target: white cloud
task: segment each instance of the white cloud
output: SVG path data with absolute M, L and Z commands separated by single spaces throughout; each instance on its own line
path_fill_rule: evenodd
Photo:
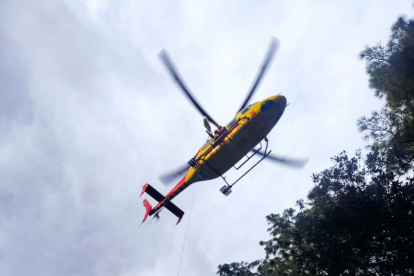
M 172 2 L 66 1 L 1 1 L 0 9 L 0 173 L 0 275 L 165 275 L 177 272 L 194 187 L 189 188 L 173 201 L 187 213 L 180 225 L 175 226 L 176 217 L 165 212 L 159 222 L 137 228 L 144 214 L 142 198 L 138 198 L 142 185 L 148 182 L 165 194 L 168 190 L 159 184 L 157 175 L 188 161 L 205 139 L 201 118 L 180 93 L 156 56 L 162 48 L 167 48 L 189 87 L 217 121 L 226 124 L 239 106 L 257 73 L 272 34 L 282 40 L 279 52 L 252 101 L 259 100 L 282 91 L 291 103 L 281 120 L 269 137 L 273 152 L 312 158 L 305 170 L 299 172 L 268 164 L 261 165 L 236 185 L 228 199 L 217 191 L 224 184 L 217 180 L 201 183 L 197 187 L 180 275 L 210 275 L 215 273 L 217 265 L 227 262 L 258 259 L 264 255 L 257 241 L 267 238 L 265 216 L 293 206 L 296 200 L 304 197 L 312 186 L 310 175 L 329 166 L 329 157 L 345 149 L 351 153 L 364 145 L 356 128 L 356 119 L 381 106 L 367 86 L 364 64 L 356 58 L 365 45 L 387 40 L 390 26 L 400 13 L 411 14 L 411 2 L 350 1 L 340 4 L 329 1 L 305 2 L 231 2 L 213 1 L 200 4 L 193 1 Z

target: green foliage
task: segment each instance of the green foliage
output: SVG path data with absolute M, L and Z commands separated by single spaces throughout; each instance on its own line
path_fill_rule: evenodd
M 312 243 L 319 258 L 313 260 L 320 270 L 318 275 L 354 275 L 363 274 L 382 275 L 405 274 L 409 273 L 413 267 L 410 260 L 414 257 L 412 249 L 414 241 L 413 229 L 414 225 L 414 179 L 409 177 L 403 181 L 399 180 L 400 176 L 387 168 L 387 156 L 379 148 L 368 154 L 364 163 L 359 152 L 354 158 L 348 159 L 347 155 L 343 153 L 333 158 L 334 166 L 313 177 L 316 186 L 309 194 L 311 208 L 304 213 L 298 221 L 298 226 L 305 221 L 309 226 L 303 229 L 307 239 Z
M 375 90 L 375 95 L 379 97 L 386 96 L 390 107 L 406 107 L 410 108 L 412 113 L 414 89 L 414 20 L 407 21 L 404 17 L 400 17 L 391 28 L 392 34 L 385 48 L 380 44 L 373 47 L 367 46 L 365 50 L 360 53 L 360 58 L 366 60 L 366 71 L 369 76 L 370 87 Z
M 254 264 L 250 264 L 246 262 L 242 262 L 238 263 L 234 263 L 230 264 L 219 265 L 219 272 L 217 273 L 221 276 L 228 276 L 232 275 L 243 276 L 254 276 L 259 275 L 259 274 L 252 272 L 251 271 L 251 270 L 254 266 Z
M 413 273 L 414 245 L 414 178 L 410 177 L 400 180 L 401 176 L 386 168 L 387 155 L 378 148 L 363 160 L 360 151 L 352 159 L 344 152 L 332 158 L 334 166 L 312 176 L 315 186 L 309 193 L 307 203 L 299 202 L 300 210 L 296 215 L 294 209 L 286 209 L 282 215 L 272 214 L 266 217 L 269 227 L 270 240 L 260 242 L 266 253 L 265 259 L 250 263 L 237 263 L 220 265 L 218 274 L 222 276 L 241 275 L 399 275 Z
M 387 96 L 387 105 L 379 112 L 374 112 L 370 118 L 362 117 L 358 122 L 358 127 L 359 131 L 363 132 L 365 139 L 371 138 L 373 142 L 372 146 L 387 149 L 390 163 L 398 160 L 398 165 L 401 165 L 400 169 L 407 170 L 414 157 L 414 20 L 405 20 L 405 17 L 400 17 L 391 28 L 392 33 L 386 47 L 379 45 L 372 47 L 368 47 L 360 53 L 360 58 L 366 60 L 366 71 L 369 76 L 370 87 L 374 89 L 377 97 Z
M 364 140 L 372 140 L 371 146 L 367 146 L 372 149 L 377 148 L 381 148 L 387 152 L 387 165 L 400 172 L 400 173 L 407 172 L 412 166 L 414 155 L 414 113 L 405 113 L 398 109 L 393 109 L 386 107 L 379 112 L 373 112 L 370 118 L 365 117 L 365 116 L 358 120 L 357 125 L 360 132 L 364 133 Z

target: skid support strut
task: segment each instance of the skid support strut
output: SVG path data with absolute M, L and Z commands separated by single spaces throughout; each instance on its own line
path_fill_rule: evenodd
M 266 136 L 264 139 L 265 143 L 266 141 L 265 150 L 262 158 L 257 162 L 248 170 L 233 183 L 229 185 L 225 178 L 221 175 L 220 175 L 223 180 L 225 181 L 226 185 L 225 185 L 219 190 L 226 196 L 228 196 L 232 192 L 231 188 L 241 179 L 255 167 L 268 156 L 271 152 L 271 150 L 267 151 L 268 147 L 268 140 Z M 253 151 L 255 152 L 250 156 L 246 156 L 248 159 L 244 162 L 238 167 L 237 168 L 235 167 L 237 170 L 241 167 L 248 161 L 250 160 L 252 156 L 253 156 L 262 148 L 262 144 L 260 142 L 260 148 L 256 150 L 254 149 Z

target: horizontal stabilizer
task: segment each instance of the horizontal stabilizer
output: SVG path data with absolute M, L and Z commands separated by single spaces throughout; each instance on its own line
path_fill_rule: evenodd
M 157 201 L 160 202 L 164 201 L 165 197 L 151 186 L 148 183 L 143 186 L 143 189 L 140 195 L 141 197 L 144 192 L 148 194 Z M 177 224 L 180 222 L 184 214 L 184 212 L 174 204 L 167 200 L 163 206 L 179 218 Z M 157 212 L 161 207 L 157 208 L 157 205 L 154 210 L 151 211 L 151 215 L 155 212 Z M 148 201 L 144 199 L 144 206 L 147 208 L 148 204 L 150 206 Z M 147 210 L 147 214 L 143 220 L 145 220 L 147 215 L 149 211 Z
M 142 191 L 140 197 L 145 191 L 148 194 L 157 201 L 160 202 L 163 200 L 164 200 L 164 196 L 156 190 L 150 185 L 149 184 L 145 184 Z
M 180 222 L 184 214 L 184 212 L 171 202 L 168 202 L 165 206 L 166 210 L 167 209 L 179 218 L 177 224 Z

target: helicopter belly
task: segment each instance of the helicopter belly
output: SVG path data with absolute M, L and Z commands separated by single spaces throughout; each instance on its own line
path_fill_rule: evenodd
M 199 167 L 195 169 L 191 168 L 188 173 L 186 179 L 186 183 L 191 183 L 213 179 L 218 177 L 228 171 L 232 167 L 254 148 L 261 140 L 263 140 L 270 131 L 272 127 L 268 126 L 266 128 L 260 129 L 262 131 L 257 131 L 258 127 L 255 127 L 254 122 L 258 122 L 260 120 L 259 115 L 257 119 L 249 121 L 245 119 L 240 121 L 240 124 L 234 128 L 220 144 L 214 146 L 208 151 L 199 154 L 199 156 L 205 155 L 199 161 Z

